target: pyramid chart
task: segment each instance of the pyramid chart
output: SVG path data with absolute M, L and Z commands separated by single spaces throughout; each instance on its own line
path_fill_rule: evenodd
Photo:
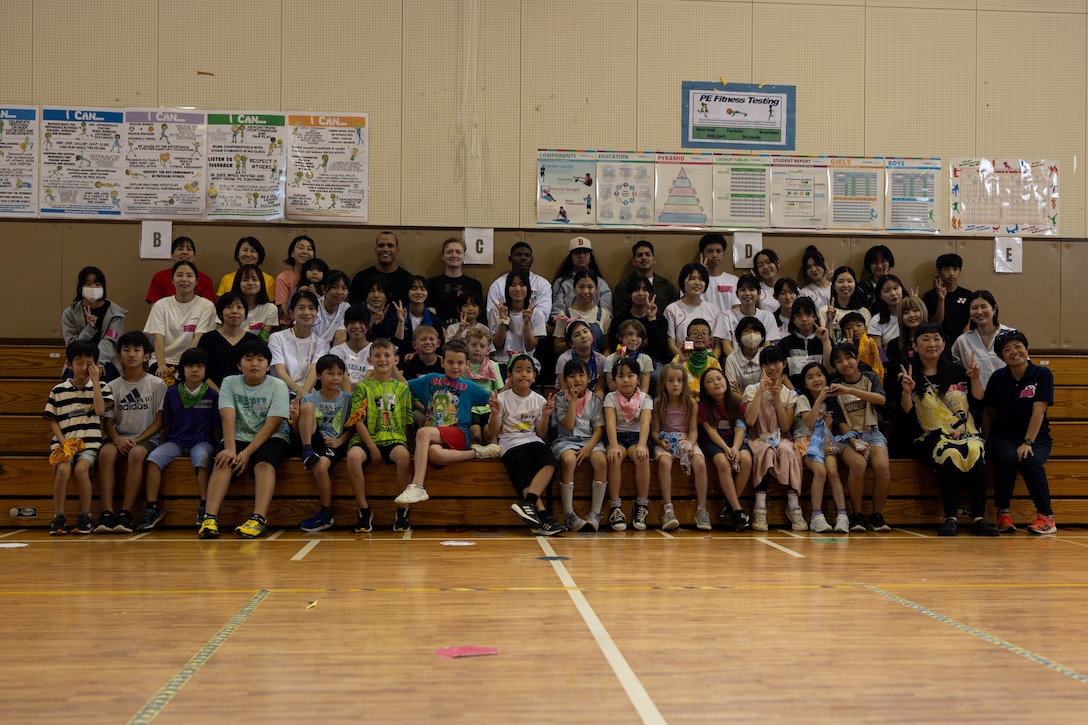
M 670 189 L 661 214 L 658 219 L 658 223 L 675 224 L 706 225 L 708 220 L 689 178 L 682 166 Z

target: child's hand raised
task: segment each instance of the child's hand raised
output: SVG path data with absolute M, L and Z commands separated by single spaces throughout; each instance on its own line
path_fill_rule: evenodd
M 98 384 L 104 371 L 103 367 L 96 363 L 91 363 L 88 367 L 88 374 L 90 381 L 96 385 Z
M 402 326 L 405 321 L 408 313 L 407 307 L 397 299 L 393 303 L 394 308 L 395 308 L 398 321 Z
M 521 313 L 523 318 L 524 325 L 531 325 L 532 315 L 535 309 L 535 302 L 531 302 L 524 307 Z
M 816 337 L 822 342 L 829 338 L 829 331 L 827 327 L 819 326 L 815 330 Z
M 491 410 L 492 414 L 496 415 L 500 414 L 501 410 L 501 405 L 496 393 L 492 391 L 489 397 L 488 402 L 489 407 Z
M 555 394 L 553 391 L 547 398 L 543 406 L 542 411 L 542 415 L 545 417 L 549 417 L 554 410 L 555 406 Z
M 658 307 L 656 303 L 656 294 L 651 295 L 650 299 L 647 305 L 647 318 L 650 320 L 655 320 L 658 311 Z

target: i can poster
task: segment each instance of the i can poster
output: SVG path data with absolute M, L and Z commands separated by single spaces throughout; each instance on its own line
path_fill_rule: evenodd
M 40 188 L 39 205 L 41 216 L 121 216 L 124 175 L 124 113 L 117 109 L 45 107 L 42 112 L 40 151 Z
M 124 171 L 125 177 L 122 209 L 126 216 L 164 218 L 203 218 L 205 211 L 205 156 L 207 149 L 206 119 L 203 111 L 158 108 L 154 109 L 125 109 L 126 130 Z
M 38 158 L 36 146 L 39 140 L 39 116 L 37 107 L 15 106 L 0 107 L 0 217 L 33 217 L 37 215 L 38 203 Z
M 368 218 L 368 114 L 332 113 L 289 113 L 287 118 L 289 131 L 288 160 L 285 197 L 286 215 L 290 218 L 317 220 L 366 222 Z
M 275 220 L 284 217 L 284 169 L 286 157 L 285 114 L 275 112 L 209 111 L 207 123 L 208 145 L 207 172 L 207 215 L 209 219 Z

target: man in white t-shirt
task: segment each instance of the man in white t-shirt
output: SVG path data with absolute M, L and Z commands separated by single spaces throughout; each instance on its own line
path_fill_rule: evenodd
M 700 261 L 707 269 L 709 276 L 707 288 L 702 295 L 703 300 L 712 304 L 724 313 L 729 312 L 739 302 L 736 293 L 737 276 L 724 271 L 724 262 L 727 246 L 726 238 L 720 233 L 710 233 L 703 236 L 699 241 Z
M 550 311 L 552 302 L 552 291 L 551 284 L 543 277 L 531 271 L 533 260 L 533 250 L 527 242 L 519 241 L 512 245 L 508 259 L 512 270 L 520 268 L 529 271 L 532 301 L 535 306 L 546 311 Z M 493 309 L 497 310 L 499 305 L 505 302 L 505 290 L 507 274 L 501 274 L 489 287 L 486 304 L 488 312 Z

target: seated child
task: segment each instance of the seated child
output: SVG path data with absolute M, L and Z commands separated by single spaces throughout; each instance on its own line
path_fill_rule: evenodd
M 200 538 L 219 538 L 219 510 L 233 477 L 251 467 L 254 481 L 254 511 L 247 521 L 234 530 L 242 538 L 256 538 L 267 534 L 267 514 L 275 489 L 277 466 L 290 455 L 290 430 L 287 422 L 290 406 L 288 389 L 284 380 L 268 375 L 272 357 L 267 345 L 256 341 L 248 341 L 240 347 L 238 367 L 241 374 L 225 378 L 220 392 L 219 407 L 222 424 L 224 449 L 217 454 L 210 478 L 206 513 L 198 532 Z
M 351 394 L 341 389 L 345 368 L 342 360 L 335 355 L 327 354 L 319 358 L 316 365 L 320 389 L 305 395 L 300 401 L 298 427 L 303 446 L 302 461 L 305 467 L 313 472 L 320 499 L 321 507 L 318 513 L 300 522 L 299 526 L 302 530 L 313 533 L 330 528 L 334 523 L 332 512 L 332 489 L 329 471 L 336 462 L 345 458 L 349 442 L 355 430 L 347 424 L 351 411 Z
M 443 359 L 437 353 L 441 343 L 436 329 L 430 325 L 420 325 L 413 330 L 412 344 L 416 353 L 407 360 L 402 360 L 399 366 L 405 380 L 410 380 L 431 374 L 442 374 L 444 370 Z
M 650 438 L 656 443 L 655 455 L 658 465 L 658 477 L 664 508 L 662 516 L 662 529 L 667 531 L 680 527 L 671 499 L 673 463 L 679 463 L 686 473 L 693 474 L 697 500 L 695 522 L 698 530 L 712 529 L 706 506 L 708 481 L 705 457 L 696 443 L 698 436 L 698 422 L 696 402 L 687 383 L 688 373 L 680 363 L 670 363 L 663 368 L 660 378 L 660 392 L 654 404 Z
M 347 457 L 348 476 L 358 505 L 357 533 L 371 532 L 373 528 L 373 517 L 367 504 L 363 468 L 373 462 L 379 468 L 385 463 L 395 464 L 399 490 L 403 492 L 412 479 L 412 461 L 407 446 L 407 427 L 411 421 L 412 397 L 407 384 L 395 377 L 397 357 L 395 344 L 389 340 L 380 337 L 369 346 L 369 362 L 372 371 L 357 384 L 352 395 L 351 414 L 356 434 L 350 441 Z M 405 505 L 397 507 L 393 529 L 397 532 L 410 532 L 409 508 Z
M 547 435 L 550 417 L 554 409 L 554 395 L 545 400 L 540 394 L 532 391 L 531 386 L 535 382 L 537 361 L 523 352 L 512 357 L 508 365 L 510 388 L 498 394 L 492 393 L 489 402 L 491 413 L 489 424 L 490 435 L 498 438 L 502 453 L 501 458 L 520 500 L 510 506 L 516 515 L 531 526 L 536 533 L 546 536 L 562 533 L 565 529 L 545 507 L 541 497 L 550 484 L 555 472 L 555 458 L 543 439 Z
M 810 530 L 816 533 L 849 533 L 850 525 L 846 510 L 843 487 L 838 472 L 838 452 L 842 447 L 835 442 L 831 426 L 832 416 L 827 407 L 828 393 L 828 376 L 820 362 L 809 362 L 797 375 L 803 384 L 797 401 L 793 434 L 798 453 L 803 459 L 803 466 L 813 474 L 810 487 L 811 505 L 811 515 Z M 824 482 L 829 483 L 836 508 L 836 517 L 834 527 L 827 521 L 823 509 Z
M 343 388 L 351 393 L 356 385 L 370 369 L 369 358 L 369 342 L 366 337 L 367 329 L 366 322 L 370 315 L 362 306 L 352 306 L 345 312 L 344 322 L 348 337 L 347 341 L 331 348 L 330 353 L 339 356 L 344 363 L 346 371 Z
M 614 531 L 626 531 L 627 523 L 622 508 L 621 492 L 622 484 L 622 462 L 627 457 L 635 464 L 636 501 L 632 510 L 633 526 L 636 530 L 646 530 L 650 472 L 649 436 L 653 407 L 653 399 L 638 388 L 639 365 L 632 359 L 620 359 L 613 368 L 616 390 L 606 395 L 604 403 L 606 432 L 608 440 L 607 454 L 610 507 L 609 524 Z
M 878 344 L 867 334 L 865 318 L 859 313 L 846 313 L 840 323 L 843 338 L 842 342 L 853 343 L 858 352 L 859 362 L 863 364 L 862 370 L 870 370 L 878 375 L 879 379 L 884 380 L 885 371 L 883 364 L 883 354 Z M 830 351 L 830 346 L 828 346 L 828 354 Z
M 565 334 L 569 349 L 561 354 L 557 360 L 555 371 L 557 379 L 556 385 L 557 389 L 561 389 L 566 385 L 562 377 L 562 372 L 567 362 L 577 359 L 585 363 L 590 373 L 590 379 L 587 387 L 603 398 L 605 390 L 603 371 L 606 360 L 604 355 L 593 349 L 593 334 L 588 324 L 582 320 L 573 320 L 567 324 Z
M 744 441 L 745 426 L 740 409 L 739 400 L 735 400 L 730 390 L 732 386 L 721 370 L 709 369 L 702 374 L 698 415 L 700 427 L 699 445 L 716 469 L 720 486 L 727 503 L 720 514 L 723 519 L 728 515 L 736 532 L 740 532 L 750 524 L 750 517 L 741 509 L 738 495 L 744 488 L 752 470 L 752 458 L 750 450 Z
M 627 357 L 637 360 L 640 366 L 639 387 L 643 392 L 650 393 L 651 377 L 654 371 L 654 362 L 650 355 L 643 351 L 643 345 L 646 338 L 646 328 L 640 321 L 632 318 L 624 321 L 618 326 L 616 334 L 619 342 L 619 346 L 616 351 L 606 357 L 604 367 L 604 376 L 608 390 L 612 392 L 615 388 L 614 379 L 610 373 L 618 358 Z
M 96 533 L 115 532 L 129 534 L 134 532 L 132 508 L 143 481 L 145 460 L 159 443 L 163 417 L 162 408 L 167 388 L 161 379 L 146 372 L 152 351 L 151 345 L 144 333 L 136 331 L 123 334 L 117 342 L 121 375 L 110 384 L 115 403 L 112 410 L 106 412 L 104 423 L 106 438 L 99 452 L 99 484 L 103 510 L 95 529 Z M 122 509 L 116 517 L 112 512 L 116 463 L 119 457 L 127 461 Z
M 727 358 L 724 365 L 724 373 L 728 380 L 731 394 L 738 405 L 745 389 L 750 385 L 758 383 L 762 374 L 759 362 L 759 352 L 765 346 L 766 332 L 762 322 L 754 317 L 744 317 L 739 320 L 734 331 L 737 344 Z
M 487 356 L 491 346 L 491 331 L 485 327 L 473 327 L 465 333 L 465 343 L 469 352 L 468 368 L 465 376 L 490 392 L 498 392 L 504 388 L 503 378 L 498 365 Z M 487 426 L 491 411 L 488 405 L 473 407 L 470 429 L 473 450 L 480 451 L 481 457 L 496 458 L 500 456 L 500 448 L 495 438 L 487 435 Z
M 563 377 L 567 387 L 560 389 L 555 399 L 555 420 L 559 432 L 551 447 L 553 455 L 559 460 L 559 478 L 566 528 L 578 532 L 588 525 L 595 532 L 599 530 L 602 516 L 601 512 L 607 485 L 607 462 L 606 449 L 602 441 L 604 426 L 603 401 L 588 388 L 589 369 L 581 360 L 572 360 L 564 366 Z M 585 520 L 579 517 L 573 509 L 574 473 L 577 465 L 589 462 L 593 472 L 591 495 L 591 509 Z
M 458 300 L 459 316 L 459 322 L 448 325 L 446 329 L 445 340 L 452 340 L 457 339 L 467 343 L 468 341 L 467 335 L 471 330 L 480 329 L 490 332 L 488 325 L 479 320 L 481 309 L 481 301 L 475 294 L 465 294 Z M 494 351 L 493 346 L 488 352 Z
M 163 405 L 163 442 L 147 456 L 146 491 L 147 501 L 142 520 L 137 527 L 138 531 L 151 531 L 165 519 L 158 502 L 162 472 L 175 458 L 188 454 L 196 474 L 199 497 L 197 526 L 203 521 L 206 504 L 209 474 L 216 445 L 220 439 L 219 394 L 207 383 L 208 355 L 203 349 L 193 348 L 182 353 L 180 364 L 182 374 L 176 385 L 167 389 Z
M 693 397 L 697 398 L 699 394 L 699 386 L 702 373 L 707 369 L 721 369 L 720 363 L 711 350 L 712 341 L 710 323 L 700 318 L 696 318 L 688 324 L 687 338 L 682 347 L 680 353 L 671 361 L 682 365 L 686 372 L 688 388 Z
M 432 373 L 407 381 L 414 400 L 426 401 L 425 425 L 417 429 L 413 478 L 411 483 L 395 500 L 397 504 L 403 506 L 428 500 L 429 496 L 424 486 L 429 462 L 441 466 L 482 457 L 479 451 L 469 450 L 469 426 L 471 422 L 471 406 L 487 403 L 490 397 L 488 391 L 473 382 L 462 377 L 468 365 L 468 348 L 460 341 L 452 341 L 444 346 L 442 361 L 445 374 Z
M 103 368 L 98 365 L 99 348 L 92 341 L 76 339 L 66 346 L 66 362 L 73 376 L 54 386 L 49 395 L 43 414 L 52 432 L 50 461 L 55 467 L 53 494 L 55 513 L 51 523 L 50 535 L 63 535 L 68 533 L 67 520 L 64 512 L 69 479 L 74 476 L 77 483 L 80 508 L 80 515 L 72 534 L 90 534 L 94 526 L 91 514 L 92 490 L 90 470 L 97 458 L 102 442 L 101 419 L 114 404 L 111 388 L 102 380 Z

